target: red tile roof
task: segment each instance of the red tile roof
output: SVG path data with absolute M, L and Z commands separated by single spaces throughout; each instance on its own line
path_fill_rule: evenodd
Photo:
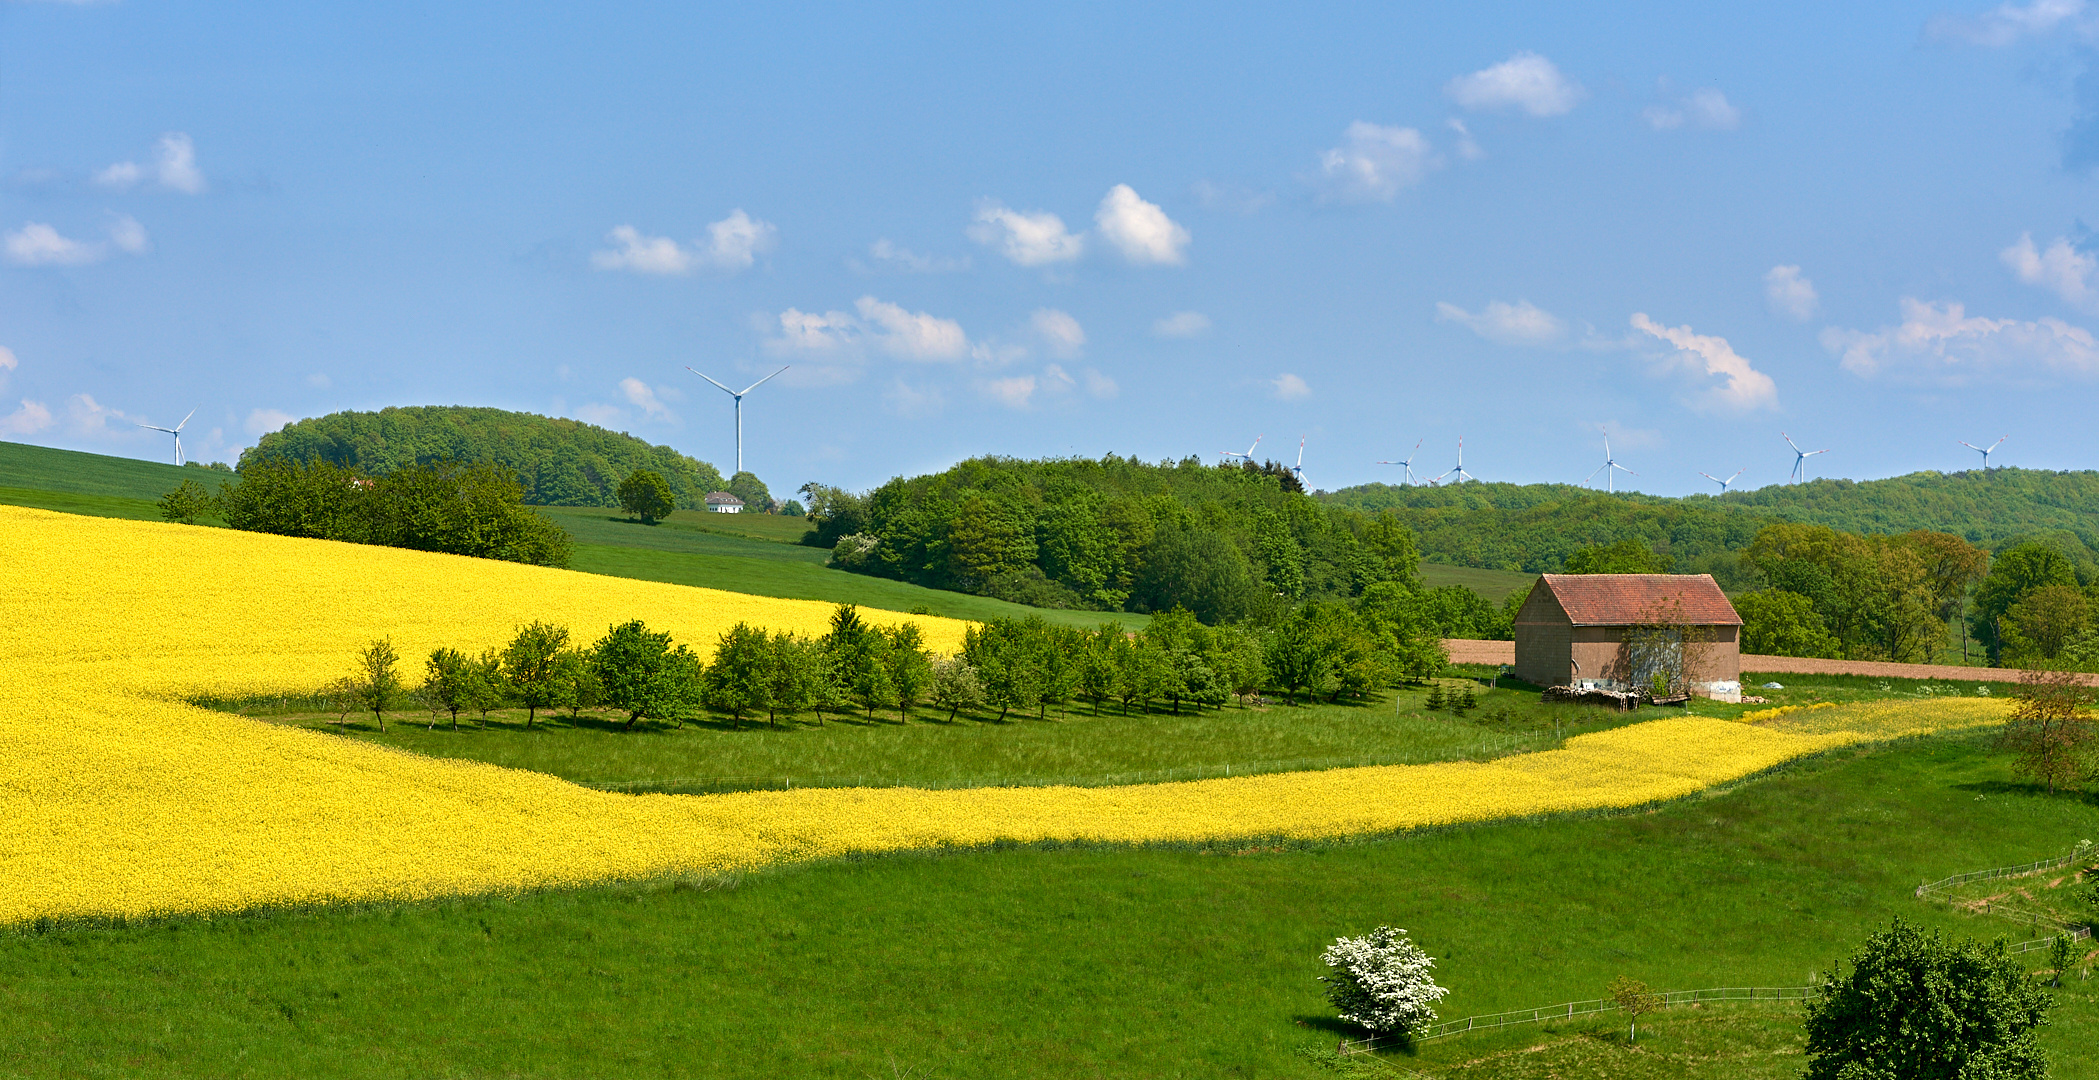
M 1661 621 L 1703 625 L 1741 625 L 1741 618 L 1710 575 L 1618 574 L 1571 575 L 1549 573 L 1540 577 L 1544 587 L 1549 589 L 1575 625 L 1625 625 Z

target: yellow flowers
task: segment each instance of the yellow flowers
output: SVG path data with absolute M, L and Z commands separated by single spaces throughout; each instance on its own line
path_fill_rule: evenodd
M 2003 697 L 1991 698 L 1938 697 L 1934 698 L 1881 700 L 1838 705 L 1823 703 L 1783 716 L 1766 725 L 1775 730 L 1812 735 L 1846 732 L 1866 740 L 1882 740 L 2003 723 L 2017 703 L 2015 699 Z
M 1739 722 L 1755 723 L 1779 718 L 1806 710 L 1832 708 L 1836 705 L 1830 702 L 1818 702 L 1813 704 L 1780 706 L 1769 709 L 1746 712 L 1736 717 Z
M 1581 736 L 1558 750 L 1486 762 L 1368 768 L 1120 788 L 838 789 L 711 796 L 625 796 L 589 791 L 540 774 L 424 757 L 188 707 L 182 693 L 310 689 L 341 673 L 360 644 L 386 633 L 411 658 L 438 644 L 475 648 L 501 640 L 529 617 L 563 621 L 582 632 L 635 616 L 707 651 L 719 630 L 737 621 L 818 632 L 829 607 L 450 556 L 158 524 L 99 520 L 0 506 L 0 651 L 13 674 L 0 737 L 0 924 L 42 916 L 130 915 L 498 891 L 872 852 L 1043 840 L 1130 842 L 1341 836 L 1540 813 L 1632 806 L 1680 796 L 1862 737 L 1848 730 L 1797 731 L 1686 716 Z M 1937 702 L 1933 716 L 1856 713 L 1869 726 L 1948 722 L 1985 702 Z M 919 617 L 934 649 L 956 648 L 962 624 Z

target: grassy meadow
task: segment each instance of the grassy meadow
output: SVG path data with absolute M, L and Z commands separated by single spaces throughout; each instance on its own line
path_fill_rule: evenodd
M 1406 927 L 1438 960 L 1447 1018 L 1597 996 L 1620 973 L 1666 988 L 1799 984 L 1894 915 L 1985 937 L 2010 927 L 1913 900 L 1912 886 L 1944 874 L 2047 855 L 2099 830 L 2099 806 L 2017 783 L 1981 736 L 1946 736 L 1832 753 L 1726 789 L 1640 813 L 1486 824 L 1355 843 L 1040 847 L 829 862 L 724 879 L 664 881 L 522 896 L 0 937 L 0 1069 L 19 1076 L 485 1076 L 651 1075 L 896 1077 L 1333 1075 L 1317 1058 L 1345 1033 L 1319 994 L 1317 953 L 1334 936 L 1386 923 Z M 1611 1018 L 1451 1038 L 1384 1058 L 1430 1076 L 1776 1077 L 1798 1075 L 1801 1034 L 1792 1007 L 1719 1007 L 1653 1016 L 1633 1048 Z M 2099 1075 L 2088 1047 L 2099 1030 L 2094 984 L 2072 981 L 2044 1038 L 2062 1079 Z

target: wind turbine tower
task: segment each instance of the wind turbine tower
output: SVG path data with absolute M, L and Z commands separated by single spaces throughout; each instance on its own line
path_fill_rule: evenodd
M 1803 451 L 1791 440 L 1789 435 L 1782 431 L 1782 436 L 1796 454 L 1796 461 L 1791 474 L 1791 482 L 1796 484 L 1803 481 L 1804 463 L 1806 457 L 1829 452 L 1828 448 L 1815 451 Z
M 1424 440 L 1420 440 L 1407 459 L 1396 461 L 1380 461 L 1375 463 L 1382 465 L 1397 465 L 1405 468 L 1405 484 L 1412 486 L 1417 482 L 1415 477 L 1411 470 L 1411 463 L 1418 454 L 1418 451 Z
M 735 403 L 736 442 L 737 446 L 736 463 L 736 473 L 744 472 L 741 418 L 741 403 L 744 397 L 758 386 L 788 369 L 788 366 L 784 366 L 747 387 L 741 392 L 731 390 L 726 386 L 687 365 L 687 370 L 716 386 L 732 397 Z
M 2000 439 L 1986 448 L 1960 441 L 1960 444 L 1981 454 L 1983 459 L 1983 469 L 1986 474 L 1989 470 L 1989 456 L 2008 436 Z
M 1238 458 L 1250 463 L 1253 459 L 1253 451 L 1264 436 L 1258 434 L 1253 443 L 1249 446 L 1249 450 L 1243 453 L 1235 452 L 1229 450 L 1220 452 L 1220 465 L 1224 464 L 1227 459 Z
M 185 464 L 184 454 L 180 440 L 180 432 L 186 426 L 187 420 L 194 416 L 195 408 L 175 428 L 171 429 L 142 423 L 137 425 L 143 428 L 172 434 L 174 443 L 174 463 L 178 466 Z
M 1724 480 L 1701 471 L 1700 475 L 1720 485 L 1720 493 L 1724 495 L 1729 489 L 1733 481 L 1746 471 L 1746 467 Z
M 1615 493 L 1614 481 L 1616 472 L 1623 471 L 1634 476 L 1638 474 L 1616 463 L 1611 453 L 1606 433 L 1604 437 L 1604 445 L 1606 452 L 1606 462 L 1595 470 L 1585 479 L 1584 484 L 1589 483 L 1597 472 L 1604 472 L 1607 478 L 1607 492 Z
M 1457 464 L 1453 469 L 1435 478 L 1431 483 L 1440 483 L 1444 477 L 1455 476 L 1451 483 L 1461 483 L 1467 480 L 1477 481 L 1477 478 L 1466 472 L 1463 465 L 1463 442 L 1462 437 L 1458 440 L 1457 455 Z

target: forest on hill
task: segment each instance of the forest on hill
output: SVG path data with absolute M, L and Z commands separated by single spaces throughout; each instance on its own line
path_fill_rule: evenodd
M 727 486 L 716 467 L 663 446 L 575 420 L 489 408 L 454 406 L 388 407 L 376 412 L 346 411 L 298 421 L 263 437 L 240 457 L 241 468 L 263 461 L 323 462 L 381 477 L 405 466 L 453 463 L 499 465 L 517 474 L 528 502 L 536 505 L 617 507 L 619 483 L 638 468 L 657 472 L 669 485 L 680 508 L 701 508 L 706 494 Z
M 1557 571 L 1577 548 L 1636 539 L 1667 558 L 1678 572 L 1712 572 L 1726 584 L 1738 575 L 1736 557 L 1765 525 L 1782 522 L 1822 525 L 1854 534 L 1887 535 L 1923 530 L 1950 533 L 1993 551 L 2030 539 L 2056 549 L 2078 565 L 2099 564 L 2099 472 L 1999 469 L 1950 473 L 1922 472 L 1880 480 L 1821 479 L 1798 485 L 1772 485 L 1751 491 L 1673 498 L 1631 493 L 1608 494 L 1577 486 L 1476 483 L 1432 487 L 1370 484 L 1315 496 L 1327 505 L 1371 512 L 1389 511 L 1415 531 L 1424 558 L 1461 565 L 1535 572 Z

